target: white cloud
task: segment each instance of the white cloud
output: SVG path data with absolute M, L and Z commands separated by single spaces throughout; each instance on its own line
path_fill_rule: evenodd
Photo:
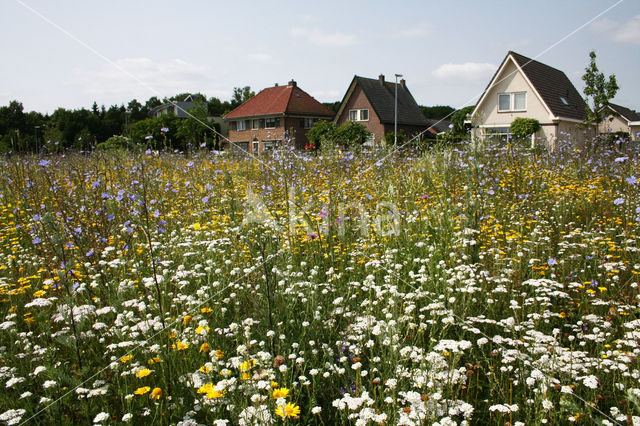
M 619 22 L 609 19 L 603 19 L 592 24 L 591 28 L 596 32 L 602 34 L 609 39 L 616 42 L 640 45 L 640 15 L 636 15 L 625 22 Z
M 485 63 L 467 62 L 462 64 L 449 63 L 440 65 L 437 69 L 432 72 L 433 76 L 439 79 L 459 79 L 467 81 L 471 81 L 487 79 L 491 77 L 497 68 L 495 64 Z
M 325 47 L 345 47 L 358 44 L 358 40 L 356 36 L 351 34 L 346 34 L 338 32 L 326 32 L 316 28 L 312 29 L 296 27 L 291 29 L 291 33 L 293 36 L 305 39 L 309 43 Z
M 248 60 L 252 62 L 256 62 L 265 63 L 271 62 L 272 58 L 270 55 L 262 53 L 252 53 L 247 56 Z
M 393 38 L 399 38 L 397 39 L 406 38 L 419 38 L 423 37 L 432 33 L 432 26 L 426 23 L 422 23 L 416 26 L 405 28 L 399 31 L 392 35 Z
M 103 66 L 98 70 L 87 70 L 77 69 L 73 70 L 74 80 L 69 84 L 79 86 L 87 94 L 100 97 L 123 97 L 128 100 L 133 97 L 169 95 L 184 91 L 198 90 L 209 78 L 209 73 L 207 67 L 189 63 L 180 59 L 174 59 L 163 62 L 157 62 L 147 58 L 123 58 Z

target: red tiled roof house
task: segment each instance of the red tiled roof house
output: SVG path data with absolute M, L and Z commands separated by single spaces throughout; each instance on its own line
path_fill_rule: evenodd
M 332 120 L 334 113 L 325 106 L 297 86 L 296 82 L 292 80 L 285 86 L 276 85 L 265 89 L 230 112 L 224 117 L 229 124 L 229 134 L 228 138 L 232 151 L 247 152 L 253 154 L 261 153 L 266 150 L 270 150 L 288 141 L 298 149 L 303 149 L 309 143 L 305 135 L 317 120 Z

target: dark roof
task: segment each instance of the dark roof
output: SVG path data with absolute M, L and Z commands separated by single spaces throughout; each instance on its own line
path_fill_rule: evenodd
M 396 84 L 393 82 L 383 82 L 379 79 L 373 79 L 357 76 L 355 76 L 349 89 L 356 83 L 362 89 L 380 120 L 384 124 L 393 124 L 395 121 L 395 94 Z M 421 110 L 405 84 L 398 84 L 397 90 L 398 96 L 398 112 L 397 123 L 403 125 L 412 125 L 427 126 L 428 123 Z M 348 89 L 345 99 L 349 93 Z
M 273 115 L 282 115 L 286 114 L 295 115 L 319 116 L 331 119 L 334 113 L 325 106 L 297 86 L 295 82 L 291 81 L 287 86 L 276 86 L 265 89 L 227 114 L 224 118 L 229 119 L 245 117 Z
M 446 131 L 450 130 L 450 124 L 451 124 L 449 120 L 441 119 L 443 120 L 428 120 L 429 126 L 429 128 L 435 130 L 437 134 L 438 133 L 446 132 Z
M 510 51 L 507 56 L 511 56 L 524 73 L 541 97 L 554 116 L 581 120 L 586 120 L 586 105 L 584 100 L 564 72 L 514 52 Z
M 626 120 L 630 122 L 640 121 L 640 113 L 625 107 L 616 104 L 610 103 L 609 107 L 619 114 L 622 117 Z

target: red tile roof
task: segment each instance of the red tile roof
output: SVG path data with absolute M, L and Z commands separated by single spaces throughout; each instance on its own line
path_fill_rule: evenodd
M 289 85 L 266 88 L 250 99 L 233 110 L 224 117 L 227 119 L 256 116 L 275 115 L 289 115 L 294 114 L 298 115 L 321 116 L 332 117 L 334 113 L 307 93 L 295 85 L 290 83 Z

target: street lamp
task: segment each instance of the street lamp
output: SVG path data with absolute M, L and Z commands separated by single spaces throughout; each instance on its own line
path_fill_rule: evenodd
M 37 133 L 38 129 L 42 126 L 37 125 L 35 127 L 34 125 L 35 132 L 35 136 L 36 154 L 40 153 L 39 152 L 38 145 L 38 138 Z
M 403 74 L 395 74 L 395 101 L 394 128 L 394 150 L 397 146 L 397 122 L 398 108 L 397 104 L 398 92 L 398 78 L 403 76 L 401 75 Z

